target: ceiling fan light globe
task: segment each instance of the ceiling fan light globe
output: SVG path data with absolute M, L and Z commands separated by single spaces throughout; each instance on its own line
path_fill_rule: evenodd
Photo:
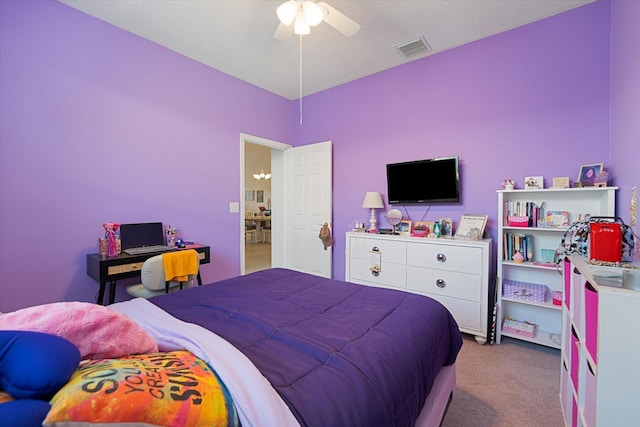
M 290 25 L 294 20 L 298 11 L 299 7 L 298 3 L 294 0 L 289 0 L 282 4 L 277 8 L 277 15 L 281 22 L 286 25 Z
M 319 24 L 323 20 L 324 14 L 321 8 L 317 4 L 312 1 L 306 1 L 303 5 L 303 9 L 306 20 L 309 26 L 315 26 Z
M 310 27 L 305 18 L 303 10 L 299 10 L 297 15 L 295 21 L 294 33 L 300 35 L 306 35 L 310 34 Z

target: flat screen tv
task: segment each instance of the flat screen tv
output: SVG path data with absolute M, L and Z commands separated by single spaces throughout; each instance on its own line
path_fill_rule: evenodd
M 458 156 L 446 157 L 399 163 L 387 164 L 387 192 L 389 204 L 418 204 L 441 203 L 452 203 L 460 201 L 459 163 Z

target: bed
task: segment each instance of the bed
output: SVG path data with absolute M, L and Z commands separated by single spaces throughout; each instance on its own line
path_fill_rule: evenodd
M 414 426 L 438 426 L 442 420 L 455 385 L 455 360 L 463 342 L 456 322 L 443 305 L 429 298 L 399 291 L 369 287 L 276 268 L 144 300 L 136 299 L 108 307 L 132 319 L 156 340 L 160 351 L 187 350 L 211 366 L 231 397 L 240 423 L 244 426 Z

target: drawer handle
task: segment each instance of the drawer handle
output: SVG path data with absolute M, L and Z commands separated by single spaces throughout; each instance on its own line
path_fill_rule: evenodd
M 437 261 L 440 262 L 446 262 L 446 256 L 442 253 L 438 253 L 436 257 Z
M 373 246 L 375 247 L 372 247 L 371 252 L 379 252 L 379 248 L 377 246 Z
M 446 282 L 442 279 L 437 279 L 436 281 L 436 285 L 438 288 L 442 288 L 446 287 Z

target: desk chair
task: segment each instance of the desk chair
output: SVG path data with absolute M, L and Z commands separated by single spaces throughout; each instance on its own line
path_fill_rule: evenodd
M 135 297 L 148 298 L 158 295 L 180 290 L 184 287 L 194 287 L 194 281 L 197 277 L 199 266 L 198 253 L 194 250 L 182 250 L 153 256 L 145 261 L 141 269 L 141 283 L 128 286 L 126 289 L 127 293 Z M 165 262 L 173 262 L 171 269 L 179 273 L 187 271 L 189 274 L 178 277 L 171 277 L 167 279 L 165 269 Z M 169 257 L 163 263 L 163 257 Z

